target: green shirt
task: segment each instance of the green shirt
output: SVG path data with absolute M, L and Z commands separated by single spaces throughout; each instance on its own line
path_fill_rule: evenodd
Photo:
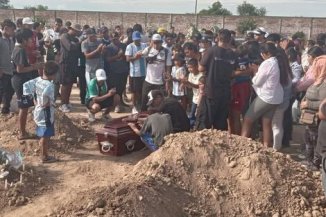
M 95 97 L 102 96 L 108 93 L 108 88 L 106 82 L 101 86 L 98 86 L 97 79 L 95 78 L 89 82 L 87 89 L 86 100 L 87 101 Z

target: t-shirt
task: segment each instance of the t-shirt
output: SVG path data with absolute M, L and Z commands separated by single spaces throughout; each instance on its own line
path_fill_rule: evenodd
M 78 64 L 78 59 L 80 55 L 80 44 L 78 38 L 75 37 L 67 33 L 65 33 L 61 36 L 60 41 L 60 63 L 69 64 L 69 65 L 77 68 Z
M 87 71 L 90 75 L 90 77 L 91 79 L 95 77 L 96 70 L 99 69 L 103 68 L 103 60 L 101 55 L 99 52 L 94 58 L 90 59 L 86 59 L 86 73 Z M 101 41 L 99 40 L 94 41 L 96 42 L 91 42 L 87 39 L 81 43 L 81 49 L 84 54 L 86 53 L 90 53 L 96 50 L 101 43 Z
M 249 65 L 249 58 L 245 57 L 239 57 L 238 60 L 238 65 L 237 67 L 241 70 L 245 70 Z M 242 76 L 238 76 L 234 78 L 235 84 L 238 84 L 244 82 L 249 82 L 251 78 L 249 77 L 251 76 L 244 75 L 240 75 Z
M 160 49 L 159 51 L 153 48 L 149 47 L 148 47 L 143 51 L 143 55 L 146 57 L 157 57 L 152 61 L 147 63 L 147 72 L 146 76 L 145 81 L 151 84 L 158 85 L 163 85 L 164 75 L 166 66 L 172 66 L 172 54 L 168 53 L 170 52 L 164 48 Z
M 130 77 L 145 77 L 146 75 L 146 67 L 145 58 L 143 57 L 139 59 L 134 61 L 131 61 L 130 64 Z M 131 57 L 135 56 L 137 52 L 142 51 L 147 47 L 147 44 L 143 43 L 140 44 L 140 46 L 137 46 L 133 43 L 132 43 L 127 46 L 125 54 L 127 56 L 131 56 Z
M 37 56 L 33 53 L 38 50 L 39 44 L 38 40 L 37 33 L 33 31 L 32 42 L 31 46 L 27 47 L 26 46 L 26 50 L 28 57 L 29 63 L 32 64 L 36 63 L 37 59 Z
M 190 129 L 190 122 L 186 113 L 186 112 L 181 105 L 176 99 L 172 98 L 167 98 L 169 99 L 165 99 L 159 109 L 160 112 L 165 113 L 170 115 L 171 117 L 173 128 L 174 133 L 189 131 Z
M 184 67 L 179 67 L 178 69 L 175 65 L 173 68 L 172 66 L 172 70 L 171 74 L 172 78 L 179 79 L 183 79 L 186 75 L 186 71 Z M 173 80 L 173 85 L 172 94 L 175 96 L 184 96 L 185 94 L 184 88 L 182 87 L 180 82 L 174 81 Z
M 108 93 L 108 89 L 107 84 L 105 81 L 102 86 L 98 86 L 97 79 L 95 78 L 89 82 L 87 89 L 86 97 L 86 101 L 91 99 L 95 97 L 102 96 Z
M 143 127 L 140 131 L 141 135 L 145 135 L 146 133 L 150 133 L 153 138 L 155 144 L 159 146 L 163 144 L 165 135 L 166 136 L 173 132 L 173 130 L 171 118 L 169 114 L 165 114 L 155 113 L 153 114 L 148 116 L 144 123 Z
M 196 75 L 192 73 L 190 73 L 188 77 L 188 81 L 193 84 L 198 85 L 199 83 L 199 79 L 204 75 L 201 73 L 199 73 Z M 197 105 L 198 105 L 199 97 L 200 95 L 199 88 L 192 88 L 193 93 L 193 97 L 192 102 Z
M 54 92 L 54 85 L 51 81 L 42 79 L 41 77 L 38 77 L 25 83 L 24 84 L 24 94 L 27 95 L 36 95 L 36 102 L 35 108 L 33 113 L 34 117 L 34 120 L 37 126 L 49 127 L 50 126 L 54 123 L 54 115 L 55 111 L 54 106 L 55 101 Z
M 11 62 L 11 58 L 12 52 L 14 48 L 14 43 L 12 39 L 1 38 L 0 36 L 0 68 L 3 72 L 5 74 L 9 75 L 13 75 L 13 66 Z
M 108 73 L 120 73 L 118 74 L 124 73 L 128 73 L 129 71 L 129 63 L 125 60 L 127 59 L 123 58 L 112 62 L 107 63 L 106 68 L 107 66 L 106 70 L 108 70 Z M 120 49 L 125 53 L 126 49 L 126 45 L 122 43 L 120 43 L 117 45 L 116 45 L 112 43 L 106 48 L 105 53 L 105 58 L 110 57 L 116 56 L 118 54 Z
M 206 67 L 206 76 L 205 95 L 209 98 L 214 98 L 227 95 L 230 96 L 231 88 L 230 89 L 231 81 L 231 77 L 233 72 L 236 68 L 236 54 L 231 49 L 227 49 L 217 46 L 209 48 L 205 54 L 200 62 L 201 65 Z

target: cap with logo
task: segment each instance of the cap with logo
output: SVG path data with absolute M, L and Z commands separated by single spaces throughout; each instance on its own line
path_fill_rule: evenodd
M 135 31 L 134 33 L 133 31 L 132 37 L 133 42 L 134 41 L 141 40 L 141 35 L 139 31 Z
M 96 69 L 96 77 L 97 81 L 103 81 L 107 80 L 106 72 L 102 69 L 98 69 L 97 71 Z
M 23 17 L 22 24 L 30 25 L 33 25 L 34 24 L 33 20 L 29 17 L 25 17 L 24 19 Z
M 154 34 L 152 37 L 152 41 L 162 41 L 162 38 L 160 34 Z

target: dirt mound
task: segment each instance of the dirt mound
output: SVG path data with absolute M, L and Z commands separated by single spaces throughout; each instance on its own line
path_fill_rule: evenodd
M 63 113 L 59 111 L 56 111 L 55 122 L 55 135 L 52 139 L 51 151 L 59 154 L 63 152 L 71 151 L 82 143 L 94 137 L 91 133 L 88 125 L 81 119 L 75 120 L 69 118 Z M 21 150 L 25 156 L 38 155 L 39 150 L 38 139 L 19 141 L 17 140 L 18 134 L 18 115 L 12 114 L 13 115 L 0 117 L 0 136 L 1 146 L 9 150 Z M 31 114 L 29 113 L 27 123 L 26 130 L 31 133 L 35 133 L 36 127 Z
M 1 210 L 9 206 L 20 206 L 31 202 L 34 197 L 50 190 L 51 190 L 52 186 L 43 183 L 56 183 L 56 180 L 52 180 L 49 175 L 49 171 L 40 165 L 35 166 L 31 164 L 27 164 L 25 173 L 20 167 L 19 171 L 11 169 L 8 179 L 8 189 L 5 189 L 4 180 L 0 180 L 0 210 Z M 52 142 L 50 146 L 50 154 L 54 155 L 60 159 L 61 155 L 72 151 L 77 148 L 80 148 L 82 143 L 94 138 L 91 131 L 88 127 L 88 125 L 81 120 L 72 120 L 60 111 L 57 111 L 55 121 L 55 137 L 52 138 Z M 20 150 L 25 158 L 25 162 L 37 161 L 37 164 L 39 164 L 38 158 L 39 152 L 39 148 L 38 139 L 34 139 L 21 141 L 17 140 L 18 134 L 18 115 L 12 114 L 13 115 L 0 117 L 0 147 L 8 152 Z M 29 113 L 26 128 L 28 132 L 35 133 L 35 124 L 30 113 Z M 24 173 L 23 178 L 23 183 L 20 184 L 20 173 Z M 55 178 L 55 173 L 50 176 Z
M 64 216 L 147 216 L 151 217 L 190 216 L 269 216 L 274 217 L 281 216 L 285 217 L 302 216 L 320 217 L 326 215 L 326 206 L 320 182 L 320 174 L 308 172 L 300 167 L 299 163 L 295 162 L 289 157 L 265 148 L 259 143 L 243 138 L 212 130 L 205 130 L 200 132 L 176 134 L 168 136 L 165 145 L 159 150 L 137 164 L 132 173 L 126 176 L 119 182 L 108 184 L 107 188 L 90 190 L 78 196 L 74 201 L 64 204 L 57 214 Z

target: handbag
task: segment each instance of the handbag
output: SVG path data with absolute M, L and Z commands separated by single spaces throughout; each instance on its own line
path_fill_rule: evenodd
M 18 104 L 19 108 L 29 108 L 34 106 L 34 99 L 33 95 L 22 95 L 20 100 L 18 100 Z
M 305 109 L 306 110 L 302 110 L 299 122 L 302 124 L 307 125 L 314 126 L 318 126 L 318 116 L 316 111 L 309 110 Z

